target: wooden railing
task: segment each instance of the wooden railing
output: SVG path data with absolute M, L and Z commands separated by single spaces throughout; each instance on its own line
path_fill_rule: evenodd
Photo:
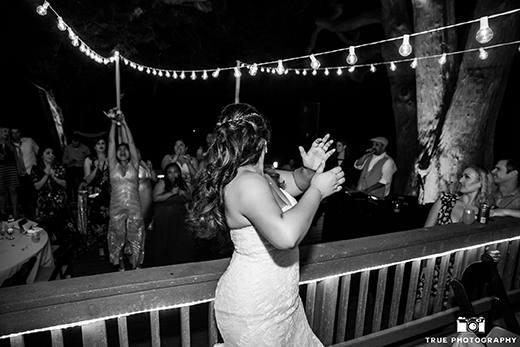
M 425 273 L 425 288 L 430 288 L 436 257 L 440 260 L 439 288 L 443 288 L 449 265 L 450 254 L 454 253 L 453 276 L 457 278 L 466 265 L 478 259 L 486 244 L 501 251 L 502 257 L 498 267 L 513 305 L 520 303 L 520 270 L 519 265 L 520 219 L 498 218 L 486 225 L 478 224 L 468 225 L 460 224 L 406 231 L 383 235 L 302 247 L 301 252 L 301 294 L 309 321 L 316 334 L 326 346 L 366 346 L 413 345 L 441 329 L 455 331 L 458 311 L 449 300 L 448 307 L 442 308 L 442 294 L 432 299 L 427 294 L 423 296 L 422 309 L 416 312 L 415 297 L 420 274 Z M 213 300 L 216 283 L 228 264 L 228 259 L 203 262 L 76 278 L 1 289 L 0 296 L 0 346 L 39 346 L 45 344 L 55 346 L 81 345 L 86 346 L 180 345 L 185 346 L 210 346 L 217 342 L 218 336 L 213 313 Z M 490 306 L 488 300 L 478 302 L 477 309 L 483 310 Z

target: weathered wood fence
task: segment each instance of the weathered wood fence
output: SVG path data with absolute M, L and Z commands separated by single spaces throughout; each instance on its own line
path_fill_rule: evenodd
M 442 294 L 430 299 L 429 295 L 423 295 L 422 310 L 415 312 L 415 297 L 420 274 L 425 274 L 425 289 L 431 286 L 436 260 L 440 267 L 439 288 L 443 288 L 450 263 L 450 255 L 454 255 L 453 276 L 458 277 L 466 265 L 478 260 L 486 245 L 501 252 L 502 258 L 498 266 L 513 306 L 520 304 L 520 270 L 519 266 L 520 220 L 509 218 L 497 218 L 487 224 L 455 224 L 447 226 L 412 230 L 377 236 L 308 246 L 301 249 L 301 278 L 300 293 L 305 305 L 307 317 L 314 331 L 326 346 L 368 346 L 413 345 L 424 341 L 424 337 L 439 331 L 455 331 L 458 310 L 450 299 L 447 307 L 442 308 Z M 228 259 L 203 262 L 76 278 L 0 289 L 0 346 L 146 346 L 211 346 L 219 339 L 213 313 L 213 300 L 216 283 L 228 264 Z M 489 308 L 490 300 L 480 300 L 477 305 L 478 310 Z

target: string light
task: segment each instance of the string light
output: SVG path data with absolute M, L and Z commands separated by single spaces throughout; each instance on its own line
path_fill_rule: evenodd
M 412 47 L 409 42 L 409 37 L 411 37 L 407 34 L 406 33 L 403 37 L 403 42 L 399 49 L 399 51 L 400 55 L 404 57 L 409 56 L 412 52 Z
M 43 5 L 39 5 L 36 10 L 39 15 L 44 16 L 47 14 L 47 10 L 50 4 L 46 1 L 45 0 Z
M 61 17 L 58 17 L 58 22 L 57 26 L 60 31 L 65 31 L 67 28 L 65 23 Z
M 447 56 L 446 53 L 443 53 L 439 59 L 438 58 L 438 62 L 440 65 L 444 65 L 445 64 L 447 60 Z
M 276 72 L 280 75 L 282 75 L 283 74 L 285 69 L 284 68 L 282 60 L 278 60 L 278 64 L 276 70 Z
M 485 16 L 481 18 L 480 19 L 480 27 L 476 34 L 476 39 L 479 43 L 484 44 L 490 42 L 493 37 L 493 32 L 489 26 L 488 23 L 488 18 L 489 17 Z
M 320 52 L 319 55 L 325 55 L 344 51 L 348 49 L 347 63 L 353 66 L 331 66 L 324 69 L 324 74 L 328 77 L 327 70 L 335 68 L 338 75 L 342 75 L 342 68 L 348 68 L 348 72 L 353 72 L 355 68 L 366 67 L 373 71 L 372 64 L 354 65 L 359 61 L 354 50 L 367 46 L 375 45 L 397 40 L 403 40 L 398 52 L 404 57 L 408 56 L 413 50 L 409 42 L 410 37 L 427 34 L 468 24 L 480 22 L 480 28 L 475 37 L 481 43 L 487 43 L 492 39 L 493 33 L 488 23 L 488 18 L 494 18 L 519 12 L 520 8 L 483 17 L 465 22 L 432 29 L 425 31 L 358 45 L 347 47 L 325 52 Z M 52 7 L 48 1 L 44 0 L 43 5 L 37 6 L 36 11 L 43 16 L 50 10 L 56 15 L 58 28 L 62 31 L 68 31 L 71 44 L 76 47 L 88 57 L 100 64 L 107 64 L 114 61 L 113 57 L 104 57 L 94 51 L 84 43 L 72 29 Z M 287 74 L 292 70 L 298 75 L 300 70 L 296 69 L 279 68 L 281 63 L 282 68 L 285 62 L 307 58 L 311 60 L 311 71 L 320 69 L 321 64 L 314 54 L 267 62 L 250 64 L 240 63 L 241 67 L 249 68 L 249 72 L 258 71 L 258 66 L 278 63 L 278 67 L 267 68 L 261 67 L 260 72 Z M 234 69 L 237 67 L 225 67 L 216 69 L 181 71 L 170 70 L 172 79 L 178 78 L 177 71 L 183 80 L 187 72 L 191 76 L 200 72 L 202 76 L 209 73 L 216 79 L 221 71 Z M 445 54 L 438 59 L 440 64 L 445 63 L 446 55 L 460 54 L 479 50 L 479 57 L 488 54 L 490 49 L 520 43 L 520 41 L 515 41 L 484 47 L 464 50 Z M 121 56 L 125 64 L 141 72 L 145 71 L 161 77 L 170 75 L 170 71 L 140 65 Z M 418 60 L 436 58 L 440 55 L 433 55 L 400 60 L 393 62 L 384 62 L 376 64 L 389 64 L 390 70 L 395 71 L 397 62 L 410 62 L 410 68 L 416 68 Z M 307 76 L 307 69 L 301 69 L 301 75 Z
M 319 68 L 321 64 L 319 61 L 319 59 L 318 61 L 312 53 L 309 58 L 310 58 L 311 62 L 311 67 L 315 70 Z
M 355 48 L 354 46 L 350 46 L 349 49 L 349 53 L 347 57 L 346 62 L 351 65 L 357 64 L 356 63 L 358 59 L 355 53 Z
M 488 53 L 485 49 L 481 47 L 479 50 L 479 58 L 482 60 L 484 60 L 488 58 Z
M 258 65 L 255 63 L 249 66 L 249 74 L 252 76 L 256 76 L 256 75 L 258 71 Z

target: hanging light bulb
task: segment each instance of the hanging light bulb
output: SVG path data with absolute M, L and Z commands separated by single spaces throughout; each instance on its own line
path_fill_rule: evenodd
M 176 79 L 178 78 L 178 75 L 176 71 L 174 71 L 172 75 L 173 78 Z
M 489 17 L 485 16 L 480 18 L 480 27 L 476 34 L 476 39 L 479 43 L 484 44 L 490 42 L 493 37 L 493 32 L 489 26 L 488 23 L 488 18 Z
M 481 47 L 479 50 L 479 58 L 482 60 L 484 60 L 488 58 L 488 52 Z
M 355 66 L 352 66 L 348 68 L 348 72 L 351 73 L 353 73 L 355 69 Z
M 83 44 L 81 44 L 80 49 L 79 47 L 80 52 L 84 53 L 86 50 L 87 49 L 85 45 Z
M 395 63 L 393 62 L 391 62 L 390 65 L 390 69 L 391 71 L 395 71 L 397 68 Z
M 49 3 L 46 1 L 44 1 L 44 4 L 39 6 L 38 6 L 36 10 L 39 15 L 44 16 L 47 14 L 47 8 L 49 7 Z
M 418 63 L 417 58 L 414 58 L 411 64 L 410 65 L 411 68 L 415 69 L 417 67 Z
M 370 66 L 370 70 L 373 74 L 374 73 L 376 72 L 376 68 L 372 63 Z
M 317 72 L 317 70 L 313 69 L 312 74 L 312 75 L 316 76 Z
M 217 68 L 212 74 L 213 77 L 216 78 L 219 76 L 220 71 L 221 70 Z
M 74 47 L 80 46 L 79 45 L 79 41 L 77 37 L 75 37 L 71 42 Z
M 159 70 L 158 75 L 160 77 L 164 76 L 163 75 L 163 74 L 162 70 Z
M 295 72 L 298 76 L 300 74 L 300 70 L 296 69 L 295 68 Z
M 65 31 L 67 28 L 65 23 L 61 17 L 58 17 L 58 22 L 57 26 L 60 31 Z
M 338 68 L 336 72 L 338 76 L 342 75 L 342 73 L 343 73 L 341 68 Z
M 169 71 L 166 71 L 165 76 L 165 77 L 170 78 L 171 75 Z
M 206 70 L 204 70 L 202 75 L 202 79 L 205 80 L 207 80 L 208 76 L 208 74 Z
M 288 74 L 289 70 L 290 69 L 285 69 L 284 74 Z
M 154 69 L 152 69 L 152 73 L 153 75 L 157 75 L 157 71 Z
M 324 72 L 324 73 L 327 77 L 329 75 L 329 71 L 327 67 Z
M 146 70 L 147 75 L 148 74 L 152 73 L 151 72 L 151 71 L 148 67 Z
M 285 69 L 284 68 L 282 60 L 278 60 L 278 64 L 276 70 L 276 72 L 280 75 L 282 75 L 283 74 Z
M 346 62 L 351 65 L 354 65 L 358 60 L 358 59 L 355 53 L 355 48 L 354 46 L 350 46 L 349 49 L 349 53 L 346 59 Z
M 409 42 L 409 35 L 407 34 L 406 33 L 403 37 L 403 42 L 399 49 L 399 52 L 401 56 L 405 57 L 411 54 L 412 52 L 412 47 Z
M 241 75 L 240 69 L 237 67 L 235 67 L 234 70 L 234 74 L 235 78 L 239 78 Z
M 70 29 L 69 27 L 68 32 L 69 39 L 73 40 L 77 38 L 77 35 L 73 32 L 71 28 Z
M 441 57 L 439 58 L 438 62 L 440 65 L 444 65 L 446 63 L 447 57 L 446 53 L 443 53 Z
M 307 75 L 307 71 L 305 68 L 302 72 L 302 75 L 305 75 L 303 76 Z
M 145 68 L 141 65 L 139 65 L 138 68 L 138 70 L 142 72 L 144 69 Z
M 311 66 L 314 70 L 318 69 L 321 65 L 321 63 L 317 60 L 313 54 L 311 54 L 309 58 L 311 59 Z
M 252 76 L 256 76 L 258 71 L 258 67 L 256 63 L 255 63 L 249 66 L 249 74 Z
M 192 71 L 191 75 L 190 76 L 191 79 L 194 80 L 197 78 L 195 71 Z

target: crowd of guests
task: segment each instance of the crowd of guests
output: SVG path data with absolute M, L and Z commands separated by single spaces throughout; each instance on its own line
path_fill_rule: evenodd
M 50 233 L 53 243 L 74 243 L 78 253 L 96 246 L 101 258 L 109 257 L 110 261 L 122 271 L 129 265 L 132 269 L 142 267 L 146 240 L 150 264 L 156 266 L 195 261 L 195 247 L 207 247 L 203 241 L 195 240 L 186 226 L 187 207 L 191 200 L 194 179 L 197 173 L 206 169 L 206 155 L 216 136 L 212 133 L 207 134 L 205 143 L 198 148 L 194 156 L 190 155 L 186 143 L 181 139 L 175 141 L 172 152 L 165 154 L 160 164 L 160 178 L 149 160 L 144 160 L 134 143 L 126 120 L 122 117 L 117 122 L 114 117 L 108 137 L 101 136 L 92 141 L 92 148 L 81 142 L 82 138 L 76 134 L 64 149 L 61 161 L 51 146 L 39 146 L 32 138 L 22 136 L 20 128 L 0 128 L 0 212 L 3 219 L 7 218 L 5 207 L 8 201 L 12 207 L 12 216 L 19 219 L 18 205 L 22 207 L 25 216 L 42 224 Z M 458 192 L 444 192 L 432 207 L 424 226 L 429 226 L 460 222 L 465 209 L 472 209 L 477 216 L 483 202 L 493 208 L 490 216 L 507 216 L 520 217 L 520 188 L 518 183 L 519 161 L 512 158 L 499 160 L 492 171 L 480 166 L 470 166 L 463 171 Z M 325 171 L 340 166 L 344 174 L 343 189 L 362 192 L 383 200 L 390 192 L 393 176 L 397 169 L 394 160 L 385 152 L 389 141 L 383 137 L 371 138 L 372 145 L 361 158 L 354 158 L 345 139 L 335 141 L 335 150 L 326 163 Z M 282 169 L 293 172 L 299 166 L 292 158 Z M 78 202 L 78 218 L 74 217 L 70 202 Z M 314 221 L 323 211 L 319 208 Z

